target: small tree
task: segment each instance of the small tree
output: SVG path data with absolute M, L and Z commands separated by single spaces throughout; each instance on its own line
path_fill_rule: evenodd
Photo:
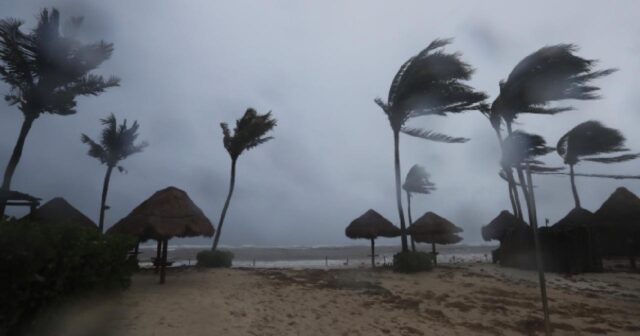
M 100 120 L 104 127 L 102 132 L 99 144 L 85 134 L 82 134 L 81 141 L 89 146 L 88 155 L 97 159 L 103 164 L 107 165 L 103 186 L 100 209 L 99 226 L 99 231 L 103 233 L 105 212 L 107 208 L 106 201 L 112 169 L 116 168 L 121 172 L 126 171 L 122 166 L 118 166 L 119 162 L 136 153 L 142 152 L 149 144 L 145 142 L 135 144 L 138 134 L 139 125 L 136 121 L 128 128 L 126 118 L 121 125 L 117 125 L 117 119 L 112 113 L 109 117 Z
M 18 138 L 5 171 L 1 189 L 6 191 L 10 190 L 12 179 L 23 152 L 25 141 L 34 121 L 44 112 L 64 116 L 76 113 L 76 96 L 97 96 L 110 87 L 118 86 L 119 80 L 114 77 L 106 78 L 90 73 L 110 57 L 113 51 L 113 45 L 102 41 L 96 43 L 84 44 L 74 38 L 73 34 L 64 35 L 60 34 L 60 20 L 59 13 L 55 8 L 50 12 L 45 8 L 40 14 L 37 27 L 27 34 L 21 30 L 22 21 L 11 18 L 0 20 L 0 78 L 10 86 L 10 92 L 5 95 L 5 100 L 11 105 L 16 105 L 23 114 L 24 118 Z M 81 18 L 74 18 L 71 22 L 75 29 L 82 23 Z M 5 203 L 0 201 L 0 218 L 4 215 Z
M 599 155 L 630 151 L 625 146 L 625 138 L 618 130 L 606 127 L 597 121 L 588 121 L 578 125 L 560 138 L 557 145 L 557 153 L 564 159 L 564 163 L 569 165 L 571 186 L 576 208 L 581 208 L 580 201 L 575 182 L 574 166 L 581 161 L 587 161 L 608 164 L 632 160 L 637 158 L 640 154 L 625 154 L 617 156 L 612 156 L 604 157 Z
M 221 214 L 218 226 L 212 246 L 212 250 L 216 250 L 218 245 L 224 221 L 234 189 L 235 184 L 236 164 L 238 157 L 246 150 L 251 149 L 274 138 L 272 136 L 264 136 L 273 129 L 277 125 L 277 120 L 273 119 L 270 112 L 260 116 L 253 108 L 248 108 L 242 118 L 236 120 L 236 126 L 232 135 L 227 123 L 220 123 L 223 133 L 223 143 L 225 148 L 229 154 L 231 159 L 231 174 L 228 194 Z
M 411 209 L 411 198 L 413 193 L 425 194 L 430 194 L 431 192 L 436 190 L 436 185 L 429 180 L 430 176 L 424 167 L 416 164 L 409 171 L 405 179 L 405 182 L 402 187 L 405 191 L 407 196 L 407 208 L 409 223 L 409 227 L 413 223 Z M 411 236 L 411 246 L 413 251 L 415 251 L 415 240 L 413 236 Z

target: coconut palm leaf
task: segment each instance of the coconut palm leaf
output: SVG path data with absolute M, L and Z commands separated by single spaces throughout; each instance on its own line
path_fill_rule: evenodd
M 624 154 L 626 155 L 622 155 L 613 157 L 606 157 L 582 158 L 582 160 L 587 161 L 609 164 L 610 163 L 616 163 L 623 162 L 636 159 L 636 158 L 640 157 L 640 154 Z
M 85 134 L 82 134 L 81 141 L 89 146 L 88 155 L 101 161 L 101 163 L 115 168 L 119 162 L 134 154 L 141 152 L 148 146 L 148 142 L 135 143 L 138 137 L 139 124 L 135 121 L 129 128 L 126 119 L 118 126 L 115 114 L 110 114 L 109 116 L 100 120 L 104 127 L 101 134 L 99 143 L 93 140 Z
M 589 161 L 595 162 L 608 163 L 619 162 L 617 158 L 602 158 L 592 157 L 596 155 L 628 151 L 625 147 L 625 137 L 616 129 L 606 127 L 597 121 L 588 121 L 578 125 L 561 137 L 557 145 L 557 151 L 567 164 L 577 164 L 583 157 L 590 156 Z M 622 155 L 621 160 L 628 160 L 633 159 L 638 156 L 630 155 Z
M 403 127 L 401 130 L 402 133 L 415 137 L 421 138 L 427 140 L 438 142 L 449 143 L 464 143 L 470 140 L 468 138 L 456 137 L 452 137 L 444 134 L 438 133 L 433 131 L 416 128 Z
M 532 160 L 536 157 L 545 155 L 554 150 L 554 148 L 548 147 L 544 138 L 539 135 L 527 133 L 523 131 L 517 130 L 508 135 L 504 140 L 503 144 L 502 163 L 507 166 L 512 167 L 517 167 L 526 162 L 533 163 L 539 165 L 543 164 L 540 161 Z
M 223 145 L 233 159 L 237 159 L 245 150 L 249 150 L 274 138 L 272 136 L 264 136 L 277 125 L 277 120 L 273 119 L 270 112 L 260 116 L 253 108 L 249 108 L 242 117 L 236 121 L 236 126 L 232 134 L 227 123 L 220 123 L 223 134 Z
M 429 194 L 437 189 L 434 183 L 430 181 L 430 175 L 424 167 L 416 164 L 417 165 L 412 166 L 407 175 L 404 183 L 402 187 L 406 192 L 413 193 Z

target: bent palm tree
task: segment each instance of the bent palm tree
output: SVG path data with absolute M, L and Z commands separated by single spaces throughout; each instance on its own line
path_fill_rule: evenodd
M 573 109 L 571 106 L 551 106 L 550 103 L 569 99 L 586 100 L 591 100 L 600 98 L 597 92 L 599 88 L 591 84 L 593 80 L 610 74 L 616 71 L 616 69 L 594 70 L 597 61 L 582 58 L 574 54 L 577 50 L 577 46 L 570 44 L 560 44 L 544 47 L 526 57 L 517 64 L 509 75 L 507 79 L 500 82 L 500 93 L 491 106 L 491 114 L 499 117 L 504 120 L 508 134 L 512 134 L 512 125 L 518 114 L 525 113 L 552 115 Z M 511 190 L 517 192 L 512 171 L 506 170 Z M 516 169 L 521 185 L 526 188 L 526 183 L 522 169 Z M 528 193 L 524 193 L 525 200 L 529 205 Z M 502 138 L 498 128 L 496 130 L 499 140 Z M 520 203 L 519 197 L 516 195 L 516 202 Z
M 578 125 L 561 137 L 558 142 L 557 149 L 558 154 L 564 159 L 564 163 L 569 165 L 571 186 L 576 208 L 581 208 L 580 201 L 575 182 L 574 166 L 582 160 L 607 164 L 621 162 L 635 159 L 640 156 L 639 154 L 626 154 L 615 156 L 604 157 L 598 155 L 625 152 L 630 149 L 625 148 L 625 138 L 618 130 L 603 126 L 600 122 L 594 121 L 588 121 Z
M 463 82 L 469 80 L 473 72 L 471 66 L 461 60 L 459 53 L 448 54 L 443 51 L 444 47 L 452 42 L 447 39 L 437 39 L 430 43 L 425 49 L 405 62 L 397 72 L 390 86 L 387 103 L 378 98 L 374 101 L 380 106 L 389 119 L 394 141 L 394 161 L 397 207 L 400 221 L 402 252 L 408 251 L 407 236 L 402 204 L 401 189 L 401 173 L 399 147 L 399 132 L 428 140 L 447 143 L 462 143 L 469 140 L 464 138 L 452 137 L 432 131 L 405 127 L 405 123 L 411 118 L 430 115 L 437 115 L 444 116 L 448 113 L 456 113 L 479 108 L 477 104 L 486 98 L 485 93 L 477 92 Z
M 16 105 L 23 114 L 24 118 L 18 138 L 4 173 L 1 189 L 7 191 L 11 188 L 11 182 L 21 157 L 26 138 L 35 120 L 44 112 L 64 116 L 76 113 L 76 97 L 90 95 L 97 96 L 108 88 L 118 86 L 119 80 L 114 77 L 106 78 L 90 73 L 110 57 L 113 51 L 113 44 L 102 42 L 84 44 L 75 39 L 73 35 L 64 35 L 60 33 L 59 12 L 54 9 L 50 12 L 45 8 L 40 14 L 37 27 L 27 34 L 21 30 L 22 22 L 11 18 L 0 20 L 0 78 L 9 85 L 10 90 L 4 99 L 11 105 Z M 0 219 L 4 213 L 5 203 L 0 201 Z M 77 18 L 72 21 L 76 29 L 82 20 Z
M 242 117 L 236 121 L 236 125 L 232 135 L 227 123 L 220 123 L 223 133 L 223 142 L 224 146 L 231 158 L 231 172 L 229 190 L 220 218 L 218 226 L 212 246 L 212 250 L 216 250 L 222 230 L 223 225 L 235 184 L 236 162 L 239 157 L 245 150 L 249 150 L 274 138 L 272 136 L 264 136 L 273 129 L 277 124 L 277 120 L 272 118 L 270 112 L 260 116 L 253 108 L 249 108 Z
M 104 180 L 101 201 L 99 221 L 99 231 L 103 233 L 106 205 L 106 201 L 112 170 L 117 167 L 120 172 L 126 171 L 123 167 L 118 165 L 119 162 L 134 154 L 141 152 L 149 145 L 146 141 L 139 144 L 135 144 L 138 134 L 139 125 L 136 120 L 129 128 L 126 119 L 119 126 L 115 117 L 112 113 L 108 118 L 101 119 L 101 123 L 105 126 L 102 131 L 99 143 L 93 140 L 85 134 L 82 134 L 81 141 L 89 146 L 88 155 L 97 159 L 103 164 L 107 165 L 107 168 Z
M 407 208 L 409 223 L 409 227 L 413 223 L 411 211 L 411 201 L 412 193 L 429 194 L 436 189 L 436 185 L 429 180 L 430 176 L 424 167 L 416 164 L 409 171 L 405 179 L 405 182 L 402 187 L 405 191 L 407 196 Z M 411 246 L 413 251 L 415 251 L 415 240 L 413 236 L 411 238 Z

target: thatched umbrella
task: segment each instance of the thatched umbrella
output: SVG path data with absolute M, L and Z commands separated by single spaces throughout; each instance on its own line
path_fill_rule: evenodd
M 432 212 L 428 212 L 418 219 L 409 227 L 408 231 L 417 242 L 431 243 L 434 264 L 437 264 L 436 256 L 437 254 L 435 244 L 454 244 L 459 242 L 463 239 L 456 234 L 462 232 L 463 230 L 444 218 Z
M 88 217 L 74 207 L 63 198 L 61 197 L 55 197 L 38 208 L 31 214 L 22 218 L 28 218 L 35 221 L 49 225 L 70 224 L 81 226 L 86 228 L 97 229 L 97 225 Z
M 400 229 L 394 225 L 392 223 L 377 212 L 371 209 L 370 209 L 359 217 L 352 221 L 345 231 L 347 237 L 354 239 L 370 239 L 371 243 L 371 257 L 372 267 L 375 267 L 375 239 L 378 237 L 396 237 L 400 235 Z
M 602 245 L 603 254 L 609 256 L 618 256 L 629 255 L 632 259 L 634 254 L 640 249 L 640 198 L 626 188 L 620 187 L 609 197 L 595 213 L 598 220 L 596 228 L 599 234 Z
M 574 208 L 568 214 L 546 230 L 542 231 L 545 244 L 545 253 L 550 255 L 545 262 L 545 268 L 552 269 L 562 272 L 570 272 L 575 273 L 601 270 L 602 266 L 602 262 L 600 254 L 598 240 L 594 231 L 595 226 L 598 222 L 598 218 L 591 211 L 581 208 Z
M 496 240 L 502 242 L 503 240 L 510 231 L 514 231 L 520 229 L 527 229 L 528 225 L 524 222 L 508 211 L 504 210 L 488 224 L 482 227 L 481 230 L 482 236 L 485 241 Z
M 132 211 L 129 215 L 122 219 L 109 229 L 108 232 L 135 236 L 141 241 L 152 239 L 158 241 L 158 246 L 156 258 L 156 263 L 160 268 L 160 283 L 164 283 L 168 240 L 174 237 L 213 236 L 215 230 L 209 220 L 202 211 L 188 196 L 184 191 L 174 187 L 169 187 L 155 193 Z

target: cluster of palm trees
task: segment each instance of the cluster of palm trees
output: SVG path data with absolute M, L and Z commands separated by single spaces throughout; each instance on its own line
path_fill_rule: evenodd
M 581 207 L 575 185 L 574 166 L 581 160 L 604 163 L 615 163 L 637 158 L 638 154 L 625 154 L 614 156 L 600 156 L 604 154 L 629 151 L 624 146 L 624 138 L 619 131 L 604 126 L 596 121 L 588 121 L 577 126 L 562 137 L 556 147 L 549 147 L 542 136 L 513 129 L 514 121 L 523 113 L 550 115 L 572 110 L 572 106 L 556 106 L 554 102 L 570 100 L 588 100 L 599 99 L 598 88 L 591 83 L 595 80 L 613 73 L 615 69 L 594 70 L 597 61 L 582 58 L 576 55 L 576 45 L 562 44 L 544 47 L 526 57 L 516 65 L 507 78 L 499 83 L 500 93 L 491 104 L 486 102 L 488 96 L 466 84 L 473 73 L 473 67 L 461 60 L 461 53 L 447 53 L 443 48 L 452 42 L 448 39 L 437 39 L 430 43 L 425 49 L 402 64 L 391 84 L 387 103 L 379 98 L 375 100 L 388 117 L 393 135 L 396 196 L 401 232 L 402 251 L 408 251 L 407 236 L 401 196 L 399 138 L 400 133 L 433 141 L 448 143 L 465 143 L 468 139 L 450 136 L 428 130 L 405 127 L 405 123 L 410 119 L 423 116 L 436 115 L 444 116 L 448 114 L 476 110 L 486 116 L 495 132 L 502 152 L 500 176 L 506 180 L 513 213 L 522 220 L 525 213 L 520 194 L 524 199 L 530 224 L 535 220 L 532 174 L 565 174 L 562 167 L 548 167 L 538 158 L 556 150 L 569 167 L 569 173 L 576 207 Z M 429 193 L 434 189 L 424 168 L 415 165 L 409 172 L 405 186 L 410 213 L 411 192 Z M 607 177 L 603 175 L 587 174 L 584 176 Z M 422 184 L 416 184 L 415 180 L 423 180 Z M 506 128 L 506 137 L 502 136 Z M 423 177 L 416 178 L 417 173 Z
M 112 56 L 113 44 L 102 42 L 84 44 L 77 39 L 75 33 L 82 23 L 82 18 L 72 18 L 69 23 L 71 28 L 65 34 L 61 34 L 60 15 L 56 9 L 51 10 L 43 9 L 40 14 L 36 28 L 27 33 L 21 31 L 22 22 L 15 19 L 0 20 L 0 78 L 10 86 L 10 91 L 4 98 L 11 105 L 15 105 L 25 115 L 22 127 L 9 162 L 5 170 L 1 191 L 10 191 L 13 177 L 21 157 L 27 136 L 35 120 L 42 114 L 47 113 L 64 116 L 75 114 L 77 96 L 97 96 L 109 88 L 119 86 L 119 79 L 115 77 L 104 78 L 91 72 Z M 140 126 L 136 120 L 129 126 L 126 119 L 119 125 L 114 114 L 100 120 L 104 127 L 98 141 L 82 133 L 81 141 L 89 146 L 88 155 L 95 158 L 107 167 L 104 179 L 99 214 L 99 231 L 104 232 L 105 211 L 110 208 L 106 204 L 111 176 L 114 168 L 121 172 L 127 172 L 119 163 L 130 156 L 143 151 L 148 146 L 147 142 L 136 143 Z M 250 107 L 241 118 L 237 120 L 233 135 L 226 123 L 222 123 L 223 143 L 231 158 L 231 178 L 228 195 L 222 212 L 213 244 L 213 250 L 217 247 L 235 183 L 236 162 L 242 153 L 272 139 L 265 135 L 275 127 L 276 121 L 269 113 L 261 115 Z M 0 200 L 0 219 L 4 216 L 6 203 Z

